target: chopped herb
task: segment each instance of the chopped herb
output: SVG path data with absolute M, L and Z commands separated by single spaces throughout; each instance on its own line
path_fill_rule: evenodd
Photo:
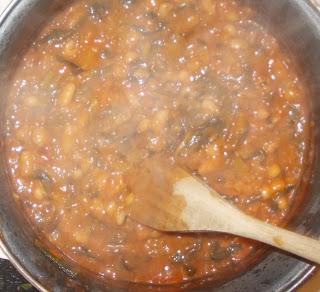
M 93 256 L 91 250 L 87 248 L 84 246 L 74 246 L 76 247 L 72 247 L 72 251 L 77 254 L 82 255 L 89 258 L 93 258 L 94 260 L 95 256 Z
M 129 260 L 127 260 L 123 258 L 121 258 L 120 261 L 121 266 L 126 270 L 129 271 L 133 271 L 133 268 L 128 261 Z
M 122 2 L 123 6 L 127 9 L 132 5 L 136 3 L 136 0 L 122 0 Z
M 294 184 L 290 184 L 286 185 L 285 189 L 285 193 L 288 193 L 294 190 L 296 187 Z
M 232 255 L 240 250 L 241 250 L 242 247 L 241 244 L 237 243 L 238 242 L 235 242 L 231 243 L 228 247 L 226 251 L 227 254 Z
M 216 241 L 211 241 L 210 248 L 210 258 L 215 261 L 220 261 L 226 258 L 228 255 L 225 249 L 221 247 L 219 243 Z
M 196 272 L 196 270 L 193 266 L 186 264 L 184 264 L 183 267 L 183 269 L 187 276 L 190 277 L 194 276 Z
M 240 202 L 239 196 L 237 195 L 231 195 L 225 194 L 221 194 L 224 199 L 231 203 L 235 204 Z
M 52 183 L 52 179 L 51 178 L 46 171 L 42 170 L 38 170 L 37 174 L 37 178 L 41 180 L 43 182 L 50 183 L 50 184 Z
M 246 204 L 251 204 L 256 202 L 260 200 L 261 200 L 261 196 L 259 195 L 252 195 L 248 197 L 245 201 Z
M 206 144 L 214 138 L 212 137 L 217 137 L 223 128 L 223 123 L 218 119 L 213 117 L 213 118 L 209 120 L 195 129 L 193 129 L 186 134 L 183 140 L 177 148 L 176 155 L 180 155 L 184 156 L 185 152 L 189 153 L 198 151 L 202 146 Z
M 93 19 L 97 21 L 101 21 L 106 14 L 108 9 L 107 1 L 96 1 L 88 7 L 89 14 Z
M 202 241 L 199 239 L 197 240 L 190 245 L 185 248 L 186 251 L 188 255 L 194 254 L 196 252 L 201 250 L 202 245 Z
M 39 169 L 36 173 L 35 178 L 40 180 L 42 184 L 45 188 L 49 188 L 51 187 L 53 183 L 53 179 L 50 176 L 45 170 Z
M 83 72 L 84 70 L 84 69 L 80 67 L 80 66 L 60 56 L 58 56 L 57 59 L 59 62 L 63 63 L 69 67 L 71 71 L 74 75 L 77 75 Z
M 185 255 L 180 251 L 182 250 L 178 250 L 172 257 L 171 255 L 171 261 L 172 259 L 173 263 L 183 263 L 185 260 Z
M 279 211 L 278 204 L 276 201 L 277 200 L 272 199 L 274 200 L 270 200 L 269 204 L 269 208 L 268 209 L 269 213 L 275 213 Z
M 248 158 L 252 158 L 250 159 L 261 162 L 265 161 L 266 157 L 266 154 L 264 150 L 262 149 L 258 149 L 256 150 L 252 153 L 251 157 Z
M 33 286 L 29 283 L 24 283 L 20 285 L 20 289 L 21 288 L 24 290 L 29 290 L 33 288 Z
M 48 34 L 41 38 L 41 42 L 44 43 L 48 43 L 50 44 L 55 42 L 62 41 L 72 36 L 75 32 L 74 30 L 70 29 L 53 29 L 53 30 L 48 33 Z

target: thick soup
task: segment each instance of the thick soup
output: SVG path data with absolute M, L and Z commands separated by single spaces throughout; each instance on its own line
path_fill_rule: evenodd
M 101 277 L 147 283 L 162 284 L 178 283 L 202 277 L 213 277 L 238 270 L 254 251 L 255 243 L 241 238 L 220 234 L 166 234 L 142 226 L 126 216 L 125 207 L 132 199 L 133 194 L 128 184 L 130 172 L 140 168 L 145 160 L 160 161 L 167 160 L 200 177 L 234 204 L 249 214 L 275 224 L 283 222 L 294 204 L 304 171 L 303 167 L 309 150 L 309 110 L 306 90 L 289 55 L 283 51 L 276 40 L 257 20 L 254 11 L 236 1 L 221 0 L 79 0 L 67 7 L 48 22 L 21 61 L 13 82 L 7 108 L 7 158 L 16 197 L 29 221 L 39 234 L 58 249 L 64 257 Z

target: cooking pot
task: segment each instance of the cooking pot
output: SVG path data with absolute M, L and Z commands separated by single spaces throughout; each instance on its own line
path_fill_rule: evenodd
M 55 13 L 72 1 L 58 0 L 14 0 L 0 18 L 0 104 L 0 127 L 2 135 L 0 142 L 0 246 L 13 264 L 35 287 L 42 291 L 104 291 L 120 291 L 149 289 L 170 291 L 177 288 L 135 285 L 128 283 L 117 283 L 113 281 L 106 282 L 74 267 L 69 263 L 62 264 L 51 255 L 46 252 L 31 226 L 27 224 L 13 198 L 8 171 L 4 157 L 5 149 L 4 139 L 6 126 L 4 114 L 9 83 L 24 52 L 33 41 L 42 25 Z M 320 163 L 319 158 L 320 150 L 317 146 L 320 136 L 320 14 L 314 1 L 290 0 L 242 0 L 247 4 L 253 6 L 261 16 L 262 21 L 272 30 L 279 40 L 296 58 L 301 68 L 301 76 L 305 78 L 308 84 L 312 105 L 312 113 L 315 124 L 313 134 L 315 142 L 313 161 L 311 168 L 311 176 L 306 176 L 303 183 L 305 191 L 305 200 L 299 205 L 299 210 L 290 223 L 289 228 L 316 237 L 320 235 Z M 206 291 L 292 291 L 311 275 L 315 268 L 312 264 L 276 251 L 267 254 L 264 259 L 240 275 L 234 275 L 234 279 L 213 288 L 207 288 Z M 187 283 L 184 288 L 192 287 L 192 283 Z

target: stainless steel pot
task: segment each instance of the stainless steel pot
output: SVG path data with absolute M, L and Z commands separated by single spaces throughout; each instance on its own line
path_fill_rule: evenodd
M 320 149 L 317 145 L 320 137 L 320 15 L 317 9 L 318 0 L 242 0 L 257 9 L 263 20 L 278 37 L 281 43 L 291 51 L 297 59 L 301 66 L 301 75 L 305 77 L 309 85 L 313 108 L 313 116 L 315 123 L 314 137 L 316 142 L 315 153 L 312 169 L 312 178 L 306 178 L 304 183 L 308 186 L 306 198 L 297 215 L 291 222 L 290 227 L 300 232 L 320 237 L 320 163 L 319 159 Z M 170 287 L 150 287 L 110 281 L 106 283 L 66 263 L 62 265 L 46 252 L 45 249 L 37 239 L 31 226 L 25 224 L 25 220 L 12 197 L 11 188 L 4 155 L 4 146 L 3 139 L 0 142 L 0 232 L 1 241 L 0 246 L 13 264 L 22 274 L 28 280 L 41 291 L 100 291 L 104 290 L 113 291 L 142 290 L 148 288 L 157 291 L 163 290 L 168 291 Z M 56 12 L 72 1 L 58 0 L 14 0 L 0 18 L 0 114 L 0 127 L 3 138 L 5 134 L 4 112 L 9 82 L 25 50 L 37 34 L 40 27 Z M 306 279 L 316 268 L 311 264 L 275 251 L 266 256 L 260 263 L 234 279 L 217 287 L 205 290 L 229 291 L 292 291 Z

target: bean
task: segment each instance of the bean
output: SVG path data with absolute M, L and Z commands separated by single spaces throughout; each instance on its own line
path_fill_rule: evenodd
M 97 99 L 94 99 L 91 103 L 88 109 L 89 110 L 87 111 L 91 113 L 96 111 L 99 105 L 99 104 Z
M 30 135 L 29 127 L 25 125 L 21 126 L 21 127 L 17 129 L 16 134 L 17 138 L 21 141 L 27 141 L 29 139 Z
M 95 186 L 98 191 L 103 191 L 109 183 L 109 177 L 108 173 L 104 172 L 99 172 L 95 177 Z
M 108 191 L 111 195 L 114 195 L 121 192 L 126 188 L 126 184 L 124 183 L 123 176 L 119 174 L 117 175 L 111 176 L 111 179 L 109 180 Z
M 125 199 L 125 204 L 128 205 L 132 204 L 135 199 L 135 197 L 133 193 L 131 193 L 127 195 Z
M 48 137 L 47 130 L 42 127 L 38 127 L 34 129 L 32 133 L 32 140 L 34 144 L 40 147 L 44 146 L 46 144 Z
M 146 119 L 143 119 L 139 122 L 138 127 L 138 132 L 141 133 L 145 132 L 146 131 L 151 127 L 151 123 L 150 120 Z
M 187 63 L 187 67 L 189 71 L 190 72 L 196 72 L 201 69 L 202 63 L 197 59 L 192 59 Z M 190 76 L 188 76 L 188 79 L 190 79 Z M 195 80 L 194 78 L 193 80 Z
M 270 178 L 274 178 L 278 176 L 281 172 L 281 169 L 279 165 L 277 164 L 273 164 L 271 165 L 267 168 L 267 172 Z
M 63 137 L 62 143 L 61 143 L 62 145 L 62 149 L 65 154 L 70 154 L 74 149 L 74 145 L 75 145 L 73 136 L 66 134 Z
M 131 50 L 129 51 L 128 51 L 124 57 L 124 59 L 126 63 L 130 63 L 136 60 L 137 60 L 138 56 L 139 57 L 138 53 L 134 52 L 136 51 Z
M 19 162 L 19 166 L 21 174 L 25 176 L 29 176 L 33 174 L 34 168 L 34 157 L 32 153 L 28 151 L 23 151 L 20 156 Z
M 82 172 L 81 168 L 75 168 L 72 173 L 72 178 L 76 180 L 80 179 L 83 175 L 83 170 Z
M 272 181 L 271 186 L 272 190 L 275 192 L 280 192 L 284 191 L 285 187 L 285 183 L 283 179 L 278 177 L 279 178 L 276 178 Z
M 270 186 L 265 186 L 261 188 L 260 191 L 261 195 L 264 200 L 270 199 L 273 193 L 273 191 Z
M 167 18 L 169 14 L 172 10 L 173 9 L 173 5 L 170 3 L 164 3 L 160 5 L 158 13 L 159 13 L 159 17 L 163 19 Z
M 233 163 L 235 171 L 239 172 L 237 173 L 242 173 L 242 174 L 247 172 L 249 168 L 248 164 L 240 157 L 235 157 L 234 160 L 234 165 Z
M 248 46 L 247 42 L 245 40 L 238 38 L 234 39 L 233 38 L 230 42 L 230 46 L 232 49 L 239 50 L 241 49 L 242 50 L 247 48 Z
M 75 41 L 71 40 L 69 40 L 65 45 L 63 51 L 63 57 L 70 61 L 71 60 L 77 55 L 77 46 Z
M 161 110 L 156 113 L 153 118 L 153 122 L 152 127 L 155 132 L 161 132 L 166 126 L 168 122 L 169 116 L 169 111 L 167 110 Z
M 235 22 L 239 20 L 239 14 L 235 11 L 229 11 L 225 13 L 224 17 L 230 21 Z
M 149 55 L 151 51 L 152 47 L 152 45 L 150 41 L 144 41 L 141 45 L 140 50 L 142 59 L 143 58 L 148 58 Z
M 275 152 L 278 148 L 279 147 L 278 142 L 274 141 L 270 141 L 268 142 L 263 145 L 263 149 L 266 153 L 271 154 Z
M 202 7 L 207 14 L 210 15 L 214 14 L 216 9 L 216 3 L 213 2 L 215 1 L 209 0 L 201 0 L 201 3 Z
M 106 211 L 109 216 L 114 216 L 114 215 L 116 212 L 116 203 L 114 201 L 110 201 L 106 207 Z
M 94 68 L 98 65 L 99 59 L 99 52 L 96 47 L 91 47 L 87 46 L 84 50 L 81 51 L 80 55 L 73 57 L 70 61 L 79 67 L 83 70 L 86 71 L 88 76 L 90 75 L 89 70 L 96 69 Z
M 218 168 L 221 161 L 222 160 L 218 157 L 217 159 L 211 159 L 203 160 L 200 165 L 198 169 L 198 173 L 204 176 L 208 175 L 209 174 L 213 171 Z
M 34 107 L 38 105 L 39 105 L 39 103 L 38 99 L 34 96 L 29 96 L 27 97 L 26 97 L 24 101 L 26 105 L 30 107 Z
M 217 159 L 220 154 L 221 156 L 220 151 L 221 153 L 220 145 L 217 143 L 212 143 L 208 144 L 205 148 L 205 151 L 211 158 L 216 159 Z
M 147 148 L 151 151 L 155 152 L 159 152 L 163 150 L 165 148 L 166 144 L 166 140 L 161 136 L 158 136 L 152 135 L 148 137 L 147 142 Z
M 292 90 L 289 88 L 288 90 L 287 88 L 284 92 L 284 97 L 290 102 L 294 101 L 295 99 L 298 95 L 295 91 L 296 90 Z
M 73 125 L 69 123 L 68 122 L 65 126 L 64 135 L 69 136 L 76 134 L 78 129 L 76 125 Z
M 76 117 L 77 123 L 78 128 L 82 128 L 87 126 L 88 124 L 89 119 L 90 115 L 91 114 L 87 113 L 89 112 L 84 110 L 80 112 L 80 114 Z
M 137 66 L 134 67 L 132 72 L 131 74 L 131 78 L 135 81 L 139 83 L 141 85 L 145 84 L 148 80 L 150 76 L 150 70 L 147 65 L 148 64 L 142 63 Z
M 73 98 L 75 93 L 76 87 L 74 83 L 67 83 L 62 89 L 58 97 L 58 105 L 61 106 L 65 106 L 69 105 Z
M 211 100 L 210 99 L 206 99 L 202 101 L 201 107 L 206 111 L 212 114 L 218 115 L 220 111 L 219 107 Z
M 88 242 L 89 236 L 88 232 L 84 229 L 80 229 L 82 230 L 78 230 L 73 233 L 73 238 L 79 243 L 86 244 Z
M 289 202 L 287 197 L 285 196 L 281 196 L 277 201 L 277 203 L 279 210 L 283 210 L 287 208 L 288 208 L 288 206 Z
M 262 108 L 258 109 L 258 110 L 254 112 L 254 115 L 258 118 L 256 119 L 263 120 L 267 119 L 270 115 L 269 111 L 265 109 Z
M 180 34 L 187 33 L 191 31 L 199 24 L 200 20 L 200 16 L 196 12 L 194 9 L 187 7 L 183 8 L 181 8 L 176 11 L 175 15 L 175 19 L 172 23 L 172 27 L 176 32 Z
M 46 192 L 41 182 L 39 181 L 35 181 L 33 187 L 33 193 L 34 197 L 38 200 L 42 200 L 46 195 Z
M 49 240 L 52 242 L 54 242 L 58 240 L 60 236 L 60 235 L 59 231 L 55 230 L 53 231 L 49 234 Z
M 127 31 L 126 42 L 127 44 L 130 48 L 138 42 L 139 39 L 140 41 L 141 35 L 136 30 L 132 29 L 128 32 Z
M 90 205 L 89 210 L 90 208 L 90 213 L 96 217 L 100 220 L 102 220 L 106 217 L 105 215 L 113 216 L 115 214 L 108 213 L 108 212 L 105 205 L 104 200 L 98 197 L 90 201 Z
M 119 207 L 117 210 L 115 215 L 116 219 L 116 223 L 119 225 L 123 225 L 125 221 L 126 217 L 126 214 L 123 209 Z
M 85 17 L 85 13 L 87 13 L 81 8 L 83 7 L 77 6 L 79 7 L 75 7 L 75 9 L 72 9 L 71 13 L 68 14 L 67 20 L 67 24 L 69 29 L 74 29 L 80 24 L 81 20 Z
M 230 24 L 227 24 L 226 26 L 225 24 L 224 31 L 231 36 L 236 35 L 237 31 L 234 25 Z

